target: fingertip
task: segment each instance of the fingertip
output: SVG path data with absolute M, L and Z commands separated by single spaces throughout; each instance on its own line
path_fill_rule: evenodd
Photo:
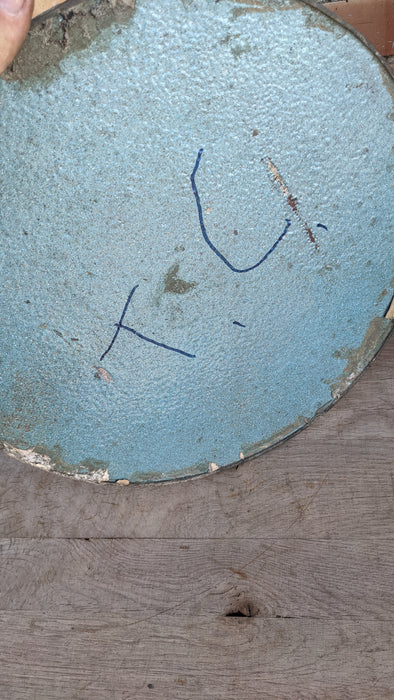
M 29 30 L 34 4 L 34 0 L 0 0 L 0 73 L 3 72 L 16 56 Z

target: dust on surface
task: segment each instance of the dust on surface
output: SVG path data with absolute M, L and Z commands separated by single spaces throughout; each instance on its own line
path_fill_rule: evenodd
M 32 25 L 26 40 L 15 60 L 1 76 L 5 81 L 16 81 L 20 82 L 34 78 L 50 77 L 61 60 L 70 52 L 77 52 L 88 47 L 99 35 L 101 31 L 114 23 L 125 24 L 134 15 L 136 7 L 136 0 L 73 0 L 62 4 L 33 20 Z M 118 32 L 122 31 L 120 26 Z

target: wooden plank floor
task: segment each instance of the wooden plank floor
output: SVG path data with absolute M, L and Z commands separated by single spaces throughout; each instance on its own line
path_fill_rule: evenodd
M 145 486 L 96 485 L 76 482 L 21 464 L 0 452 L 0 700 L 269 700 L 381 700 L 394 697 L 394 575 L 394 540 L 393 517 L 394 491 L 394 335 L 360 380 L 340 402 L 303 432 L 268 453 L 236 469 L 185 482 Z

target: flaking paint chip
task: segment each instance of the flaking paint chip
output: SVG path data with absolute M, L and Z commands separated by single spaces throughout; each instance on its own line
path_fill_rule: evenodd
M 218 470 L 219 470 L 219 466 L 215 463 L 211 462 L 209 464 L 209 472 L 214 472 Z

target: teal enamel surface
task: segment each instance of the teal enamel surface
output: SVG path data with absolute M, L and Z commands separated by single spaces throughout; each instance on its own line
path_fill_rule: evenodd
M 336 397 L 333 387 L 345 370 L 344 386 L 354 379 L 388 332 L 390 323 L 382 321 L 370 347 L 354 370 L 349 362 L 389 303 L 394 268 L 391 191 L 393 130 L 390 79 L 376 57 L 354 35 L 313 9 L 290 1 L 273 3 L 269 12 L 259 5 L 197 0 L 187 6 L 179 0 L 140 0 L 130 24 L 111 27 L 87 49 L 66 57 L 49 78 L 0 84 L 1 172 L 0 215 L 1 247 L 1 439 L 14 447 L 46 453 L 64 470 L 108 469 L 109 479 L 159 480 L 206 472 L 210 462 L 223 467 L 288 435 Z M 241 271 L 254 265 L 268 252 L 264 262 L 249 272 L 234 272 L 222 258 Z M 125 314 L 119 325 L 128 296 L 135 289 Z

